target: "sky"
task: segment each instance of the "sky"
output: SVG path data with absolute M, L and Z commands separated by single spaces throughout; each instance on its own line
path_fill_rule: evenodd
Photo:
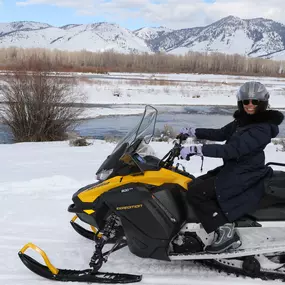
M 164 26 L 173 29 L 188 28 L 207 25 L 224 17 L 231 15 L 246 19 L 251 18 L 262 17 L 274 20 L 285 24 L 285 0 L 186 0 L 0 0 L 0 16 L 1 22 L 22 21 L 33 21 L 44 22 L 56 26 L 62 26 L 68 24 L 85 24 L 105 21 L 115 23 L 132 30 L 147 26 L 148 27 Z

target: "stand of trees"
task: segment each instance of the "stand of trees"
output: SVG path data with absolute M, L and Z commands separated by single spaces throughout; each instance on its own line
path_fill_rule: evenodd
M 285 62 L 258 58 L 250 58 L 236 54 L 230 55 L 219 53 L 207 53 L 191 52 L 182 56 L 161 53 L 153 54 L 122 54 L 110 51 L 101 53 L 85 51 L 71 52 L 56 50 L 38 49 L 4 48 L 0 50 L 0 69 L 5 70 L 14 70 L 15 66 L 19 66 L 19 62 L 26 61 L 31 58 L 43 60 L 43 61 L 50 62 L 52 71 L 75 72 L 93 72 L 97 73 L 116 72 L 137 72 L 160 73 L 210 73 L 219 74 L 242 75 L 275 76 L 284 76 L 285 72 Z

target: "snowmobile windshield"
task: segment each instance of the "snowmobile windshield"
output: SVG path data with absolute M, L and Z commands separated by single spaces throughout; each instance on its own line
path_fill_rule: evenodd
M 149 144 L 154 134 L 157 115 L 157 109 L 149 105 L 147 105 L 141 118 L 136 126 L 123 137 L 116 146 L 112 153 L 107 158 L 103 163 L 96 173 L 99 180 L 104 180 L 112 174 L 113 169 L 115 169 L 121 157 L 127 153 L 139 152 L 140 154 L 149 152 Z
M 122 145 L 126 144 L 129 146 L 128 147 L 133 145 L 136 141 L 140 140 L 144 142 L 145 144 L 149 144 L 150 141 L 154 134 L 157 115 L 157 109 L 149 105 L 147 105 L 143 114 L 139 122 L 131 131 L 126 134 L 126 136 L 121 139 L 115 148 L 113 152 L 114 153 L 119 149 L 123 146 Z

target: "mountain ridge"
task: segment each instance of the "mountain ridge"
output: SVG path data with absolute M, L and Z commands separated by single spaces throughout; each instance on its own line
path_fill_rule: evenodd
M 125 53 L 152 53 L 161 52 L 178 55 L 186 53 L 190 51 L 207 52 L 218 52 L 230 54 L 238 54 L 253 57 L 271 58 L 280 60 L 285 58 L 285 25 L 278 22 L 260 17 L 251 19 L 243 19 L 230 15 L 211 24 L 204 26 L 179 29 L 172 29 L 165 27 L 144 27 L 132 31 L 122 27 L 115 23 L 103 22 L 84 24 L 68 24 L 58 27 L 45 23 L 30 21 L 24 21 L 5 23 L 0 23 L 0 48 L 4 47 L 45 48 L 72 51 L 86 50 L 100 52 L 110 50 Z

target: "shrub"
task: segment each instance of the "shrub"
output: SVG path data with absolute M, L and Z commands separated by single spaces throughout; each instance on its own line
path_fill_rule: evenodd
M 70 140 L 69 143 L 70 146 L 88 146 L 92 144 L 90 143 L 85 139 L 87 138 L 78 137 L 80 138 L 72 139 Z
M 105 141 L 109 143 L 118 143 L 121 139 L 122 138 L 111 135 L 106 135 L 104 138 Z
M 75 78 L 71 77 L 63 77 L 51 73 L 50 62 L 33 57 L 17 66 L 16 70 L 8 73 L 1 78 L 2 82 L 0 86 L 1 100 L 2 105 L 1 115 L 3 122 L 11 129 L 15 142 L 32 141 L 46 141 L 61 140 L 66 138 L 66 132 L 72 129 L 77 123 L 78 116 L 82 113 L 83 109 L 81 104 L 84 100 L 84 95 L 77 90 L 77 82 Z
M 285 150 L 285 139 L 283 138 L 279 138 L 281 139 L 276 139 L 272 140 L 272 143 L 275 145 L 277 145 L 276 151 L 277 149 L 277 151 L 281 151 L 284 152 Z M 279 147 L 278 146 L 281 146 L 281 148 Z
M 154 140 L 157 141 L 162 141 L 167 142 L 171 139 L 175 138 L 177 135 L 177 134 L 174 130 L 172 126 L 165 124 L 163 130 L 160 130 L 156 131 Z

